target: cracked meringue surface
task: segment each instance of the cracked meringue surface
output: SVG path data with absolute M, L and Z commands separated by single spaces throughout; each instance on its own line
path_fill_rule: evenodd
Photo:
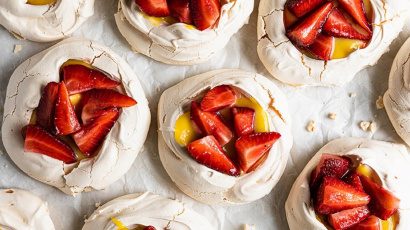
M 94 11 L 94 0 L 57 0 L 56 3 L 49 5 L 31 5 L 27 3 L 27 0 L 0 0 L 0 24 L 16 36 L 26 39 L 39 42 L 47 42 L 61 39 L 71 34 L 81 26 L 87 19 L 93 15 Z
M 42 182 L 56 187 L 66 193 L 74 195 L 86 191 L 103 189 L 117 180 L 127 172 L 136 158 L 146 138 L 150 122 L 150 113 L 144 92 L 137 77 L 126 62 L 107 48 L 88 40 L 76 38 L 66 40 L 30 58 L 17 67 L 10 80 L 7 89 L 2 130 L 3 143 L 8 154 L 17 166 L 30 176 Z M 61 65 L 70 59 L 77 59 L 87 61 L 93 66 L 111 75 L 113 79 L 121 82 L 123 91 L 139 103 L 135 106 L 123 109 L 120 116 L 93 158 L 84 159 L 77 163 L 69 165 L 44 155 L 24 152 L 24 141 L 20 131 L 22 127 L 29 123 L 32 113 L 39 103 L 42 87 L 52 81 L 60 82 L 59 73 Z
M 133 229 L 139 225 L 148 226 L 152 226 L 157 229 L 200 230 L 209 230 L 218 229 L 201 215 L 185 206 L 185 204 L 179 201 L 152 194 L 148 192 L 143 193 L 130 194 L 115 199 L 99 207 L 85 222 L 83 230 L 104 229 L 120 229 L 119 224 L 127 229 Z
M 158 61 L 169 64 L 178 65 L 191 65 L 204 62 L 211 58 L 217 51 L 225 47 L 232 35 L 236 33 L 247 22 L 250 15 L 253 10 L 254 0 L 232 0 L 226 1 L 221 10 L 221 15 L 214 28 L 201 31 L 190 25 L 179 23 L 169 24 L 156 18 L 150 17 L 141 12 L 135 1 L 129 0 L 119 0 L 118 12 L 114 15 L 118 27 L 121 33 L 132 47 L 135 50 Z
M 331 86 L 339 86 L 351 81 L 356 74 L 363 69 L 376 63 L 383 53 L 387 52 L 391 43 L 398 35 L 402 31 L 406 17 L 410 14 L 410 6 L 406 0 L 372 0 L 371 3 L 374 13 L 372 26 L 373 30 L 373 36 L 369 44 L 366 48 L 360 49 L 352 53 L 345 58 L 327 61 L 317 60 L 309 57 L 299 51 L 291 42 L 288 38 L 285 33 L 286 32 L 283 20 L 284 8 L 286 0 L 270 1 L 272 0 L 261 0 L 259 7 L 258 23 L 257 27 L 258 39 L 258 44 L 257 49 L 259 57 L 266 68 L 275 78 L 285 83 L 296 86 L 310 85 Z
M 410 162 L 409 153 L 404 145 L 387 142 L 358 138 L 341 138 L 330 142 L 320 149 L 308 163 L 298 177 L 293 185 L 285 205 L 286 215 L 289 226 L 291 230 L 298 229 L 302 226 L 307 230 L 328 230 L 317 218 L 311 202 L 309 183 L 310 174 L 319 162 L 322 154 L 328 153 L 342 156 L 346 156 L 359 163 L 364 164 L 372 168 L 381 181 L 382 186 L 393 192 L 394 195 L 400 199 L 400 205 L 398 211 L 399 221 L 396 226 L 397 230 L 410 229 L 410 186 L 409 188 L 410 180 L 407 171 Z
M 276 184 L 284 171 L 293 141 L 290 117 L 285 97 L 277 86 L 266 78 L 258 74 L 234 69 L 226 69 L 224 70 L 217 70 L 191 77 L 168 89 L 161 96 L 158 107 L 158 124 L 159 128 L 158 141 L 159 154 L 162 164 L 173 181 L 184 193 L 201 202 L 209 204 L 221 204 L 230 205 L 248 203 L 259 199 L 268 194 Z M 242 91 L 246 95 L 253 97 L 268 114 L 269 126 L 269 131 L 279 132 L 282 136 L 273 146 L 269 152 L 267 159 L 254 171 L 238 177 L 230 176 L 214 170 L 196 162 L 174 139 L 174 130 L 176 119 L 186 110 L 193 98 L 208 89 L 219 85 L 231 85 Z
M 38 197 L 29 192 L 23 190 L 15 189 L 0 189 L 0 229 L 11 230 L 17 229 L 20 230 L 55 230 L 54 225 L 50 217 L 48 208 L 46 203 L 44 202 Z
M 410 146 L 410 125 L 409 121 L 410 109 L 410 62 L 410 37 L 404 44 L 399 51 L 394 60 L 389 77 L 389 85 L 388 89 L 384 95 L 383 101 L 388 115 L 398 135 Z

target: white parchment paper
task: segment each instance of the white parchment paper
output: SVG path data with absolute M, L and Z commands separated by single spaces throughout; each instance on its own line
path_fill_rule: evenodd
M 381 140 L 402 142 L 395 133 L 383 109 L 376 109 L 375 101 L 387 90 L 388 76 L 393 59 L 399 48 L 410 35 L 410 19 L 406 24 L 405 29 L 390 47 L 390 51 L 383 56 L 376 66 L 361 71 L 352 82 L 341 88 L 296 88 L 283 85 L 274 80 L 287 95 L 293 121 L 294 146 L 284 175 L 272 192 L 265 198 L 247 205 L 232 207 L 223 207 L 209 206 L 198 203 L 183 194 L 172 182 L 163 168 L 158 156 L 156 114 L 157 104 L 161 93 L 167 88 L 188 77 L 208 71 L 221 68 L 239 68 L 269 76 L 259 59 L 256 52 L 257 39 L 256 34 L 257 8 L 260 1 L 255 2 L 255 10 L 248 25 L 244 26 L 230 41 L 226 48 L 218 53 L 207 63 L 191 67 L 172 66 L 159 63 L 132 51 L 116 27 L 113 15 L 117 8 L 117 0 L 100 0 L 95 3 L 95 15 L 82 26 L 73 36 L 82 36 L 99 42 L 111 48 L 128 62 L 139 77 L 150 104 L 152 115 L 151 128 L 143 150 L 128 173 L 121 179 L 105 190 L 83 194 L 76 197 L 70 197 L 55 189 L 34 180 L 27 176 L 14 165 L 6 153 L 2 144 L 0 144 L 0 188 L 22 188 L 33 192 L 48 202 L 56 229 L 69 230 L 82 228 L 84 217 L 91 214 L 99 203 L 104 203 L 118 196 L 135 192 L 149 191 L 184 201 L 188 206 L 201 213 L 221 229 L 234 230 L 242 228 L 243 224 L 252 224 L 258 229 L 288 229 L 284 209 L 284 204 L 293 182 L 306 163 L 322 145 L 335 138 L 346 136 L 366 137 Z M 18 40 L 8 33 L 4 28 L 0 27 L 0 117 L 3 117 L 3 108 L 8 80 L 16 67 L 25 60 L 36 53 L 49 47 L 55 43 L 42 44 Z M 365 132 L 359 128 L 360 121 L 373 121 L 379 126 L 375 133 Z M 306 131 L 306 125 L 311 120 L 316 121 L 316 130 L 312 133 Z M 336 120 L 332 120 L 327 117 L 329 112 L 336 113 Z M 14 53 L 15 45 L 22 45 L 22 51 Z

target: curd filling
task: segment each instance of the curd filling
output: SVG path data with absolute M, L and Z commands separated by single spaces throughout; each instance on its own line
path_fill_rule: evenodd
M 27 0 L 27 4 L 34 5 L 50 5 L 55 4 L 57 0 Z
M 120 220 L 114 217 L 112 217 L 111 220 L 112 223 L 117 227 L 116 230 L 143 230 L 147 227 L 146 226 L 140 225 L 138 225 L 131 229 L 127 228 Z

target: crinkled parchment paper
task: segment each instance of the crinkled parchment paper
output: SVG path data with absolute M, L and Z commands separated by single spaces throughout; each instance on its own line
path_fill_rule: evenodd
M 207 71 L 222 68 L 240 68 L 269 76 L 259 59 L 256 52 L 257 39 L 256 34 L 257 11 L 253 13 L 249 23 L 235 35 L 225 49 L 217 53 L 208 63 L 189 67 L 171 66 L 156 62 L 132 51 L 116 27 L 113 16 L 117 8 L 117 0 L 96 1 L 95 15 L 86 22 L 73 36 L 81 36 L 95 40 L 111 48 L 128 62 L 139 77 L 150 104 L 152 115 L 152 125 L 143 150 L 128 173 L 121 179 L 105 190 L 83 194 L 76 197 L 70 197 L 55 189 L 34 180 L 22 173 L 12 162 L 6 153 L 2 144 L 0 146 L 0 188 L 16 187 L 29 190 L 38 195 L 48 202 L 56 229 L 81 229 L 84 217 L 91 214 L 99 203 L 104 203 L 118 196 L 134 192 L 149 191 L 182 200 L 189 206 L 203 214 L 221 229 L 241 229 L 243 224 L 253 224 L 258 229 L 288 229 L 284 209 L 284 203 L 294 180 L 310 158 L 323 144 L 335 138 L 346 136 L 358 136 L 390 141 L 400 141 L 393 129 L 384 110 L 376 108 L 376 99 L 387 90 L 388 75 L 392 61 L 399 48 L 410 35 L 410 20 L 406 24 L 407 30 L 401 33 L 392 45 L 390 51 L 382 57 L 376 66 L 361 71 L 352 82 L 341 88 L 297 88 L 285 86 L 274 80 L 287 95 L 293 120 L 294 147 L 284 175 L 278 184 L 268 196 L 251 204 L 235 207 L 213 207 L 197 203 L 179 191 L 177 187 L 173 184 L 163 168 L 159 159 L 157 147 L 157 139 L 156 110 L 159 97 L 164 90 L 185 78 Z M 55 43 L 42 44 L 18 40 L 8 33 L 4 28 L 0 28 L 0 116 L 3 117 L 3 108 L 8 80 L 15 68 L 26 59 Z M 360 121 L 374 121 L 378 127 L 375 133 L 362 131 L 359 126 Z M 314 132 L 306 131 L 307 123 L 314 120 L 317 128 Z M 14 53 L 15 45 L 22 45 L 22 51 Z M 336 113 L 336 120 L 328 119 L 328 113 Z M 259 1 L 255 5 L 256 10 Z

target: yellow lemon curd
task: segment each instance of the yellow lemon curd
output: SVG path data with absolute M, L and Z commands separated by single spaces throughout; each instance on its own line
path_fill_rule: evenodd
M 27 4 L 34 5 L 50 5 L 56 3 L 57 0 L 27 0 Z

